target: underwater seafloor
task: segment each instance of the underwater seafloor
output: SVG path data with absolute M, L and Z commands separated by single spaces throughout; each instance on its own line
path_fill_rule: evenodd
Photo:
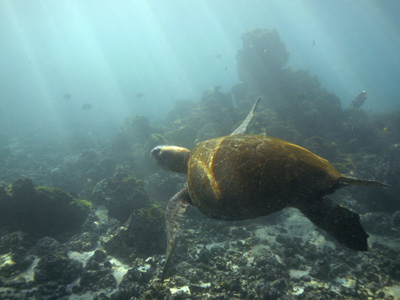
M 257 30 L 242 34 L 243 49 L 239 50 L 237 58 L 239 76 L 242 82 L 232 88 L 230 93 L 222 93 L 218 86 L 206 91 L 200 101 L 179 100 L 164 122 L 153 123 L 145 116 L 139 115 L 127 119 L 119 131 L 108 141 L 75 133 L 68 137 L 45 132 L 15 137 L 3 135 L 0 140 L 0 299 L 111 299 L 115 300 L 134 299 L 400 299 L 400 112 L 379 114 L 363 111 L 361 98 L 356 98 L 350 108 L 342 108 L 336 95 L 321 88 L 318 79 L 305 72 L 285 68 L 289 55 L 275 30 Z M 160 275 L 165 260 L 166 240 L 164 212 L 167 201 L 185 185 L 185 176 L 160 170 L 149 156 L 151 149 L 158 144 L 172 144 L 192 149 L 200 141 L 228 134 L 244 119 L 257 96 L 263 97 L 249 128 L 250 133 L 265 134 L 293 142 L 329 160 L 341 173 L 361 178 L 373 179 L 390 184 L 389 188 L 363 187 L 348 187 L 333 193 L 332 199 L 360 214 L 362 223 L 369 235 L 369 252 L 357 252 L 340 245 L 322 230 L 317 228 L 297 210 L 291 208 L 261 218 L 237 222 L 226 222 L 209 219 L 190 206 L 186 212 L 165 281 L 161 284 Z

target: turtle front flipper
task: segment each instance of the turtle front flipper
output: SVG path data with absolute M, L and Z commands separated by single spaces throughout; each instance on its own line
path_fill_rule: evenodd
M 351 249 L 359 251 L 368 251 L 368 242 L 367 244 L 368 235 L 363 228 L 360 222 L 360 216 L 354 212 L 336 203 L 332 200 L 326 197 L 322 199 L 316 199 L 313 203 L 298 207 L 305 216 L 317 226 L 325 230 L 331 235 L 340 243 Z
M 173 248 L 178 231 L 182 217 L 185 211 L 189 204 L 190 198 L 187 188 L 187 185 L 184 188 L 170 199 L 167 205 L 166 212 L 167 241 L 167 246 L 166 259 L 162 273 L 161 278 L 162 283 L 165 277 L 166 272 L 168 268 L 170 258 Z

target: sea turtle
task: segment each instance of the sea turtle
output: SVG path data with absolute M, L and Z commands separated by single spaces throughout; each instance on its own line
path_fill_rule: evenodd
M 167 250 L 166 261 L 162 275 L 163 280 L 182 215 L 189 204 L 194 206 L 207 216 L 222 220 L 243 220 L 267 215 L 287 207 L 297 208 L 312 222 L 329 233 L 340 243 L 351 249 L 359 251 L 368 251 L 367 241 L 368 235 L 361 226 L 359 215 L 340 205 L 325 196 L 346 185 L 388 186 L 376 181 L 353 178 L 341 174 L 326 160 L 301 147 L 277 138 L 260 135 L 250 135 L 245 132 L 260 98 L 258 98 L 247 117 L 239 127 L 230 135 L 200 142 L 192 152 L 185 148 L 173 146 L 157 146 L 151 151 L 151 155 L 163 169 L 187 174 L 187 185 L 168 201 L 166 214 L 167 236 Z

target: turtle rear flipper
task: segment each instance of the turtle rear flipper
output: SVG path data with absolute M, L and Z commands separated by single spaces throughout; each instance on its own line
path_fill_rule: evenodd
M 345 184 L 346 185 L 350 185 L 369 186 L 386 187 L 390 187 L 390 185 L 388 184 L 373 180 L 370 180 L 355 178 L 348 176 L 342 175 L 342 178 L 340 179 L 341 183 Z
M 332 200 L 326 197 L 315 201 L 312 203 L 299 207 L 300 211 L 311 221 L 317 226 L 325 230 L 331 235 L 340 243 L 351 249 L 359 251 L 368 251 L 368 242 L 367 244 L 368 235 L 363 228 L 360 222 L 360 216 L 356 213 L 336 203 Z

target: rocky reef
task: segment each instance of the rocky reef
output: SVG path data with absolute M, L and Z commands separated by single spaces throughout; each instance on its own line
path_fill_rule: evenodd
M 220 86 L 210 87 L 200 99 L 179 99 L 164 120 L 156 123 L 142 115 L 129 117 L 112 139 L 96 143 L 74 139 L 76 144 L 68 148 L 63 147 L 63 140 L 35 137 L 35 144 L 29 136 L 19 141 L 0 136 L 0 167 L 2 171 L 0 187 L 0 299 L 92 299 L 96 300 L 159 299 L 395 299 L 400 297 L 400 266 L 398 260 L 400 249 L 400 113 L 379 114 L 364 111 L 362 103 L 345 109 L 335 94 L 321 87 L 317 77 L 303 70 L 292 70 L 286 66 L 290 56 L 276 30 L 256 29 L 242 34 L 243 47 L 237 53 L 237 69 L 241 82 L 224 93 Z M 362 223 L 369 235 L 369 251 L 365 253 L 354 252 L 338 244 L 293 208 L 259 219 L 237 222 L 225 222 L 207 219 L 192 207 L 187 210 L 164 284 L 160 281 L 160 272 L 165 261 L 166 239 L 164 214 L 166 203 L 186 182 L 185 176 L 160 170 L 150 159 L 149 151 L 158 144 L 171 144 L 191 149 L 201 141 L 231 133 L 245 117 L 258 95 L 263 98 L 249 127 L 250 133 L 273 136 L 298 144 L 327 159 L 343 174 L 387 182 L 392 186 L 387 189 L 350 187 L 339 191 L 332 196 L 338 202 L 360 213 Z

